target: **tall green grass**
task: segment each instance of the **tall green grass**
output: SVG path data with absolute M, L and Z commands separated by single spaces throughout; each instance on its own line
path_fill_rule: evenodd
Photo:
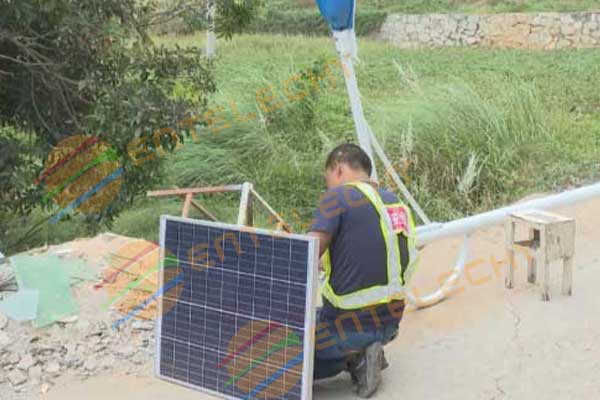
M 512 50 L 460 49 L 401 50 L 379 43 L 361 39 L 357 72 L 367 118 L 386 151 L 429 216 L 435 220 L 447 220 L 500 206 L 533 192 L 560 189 L 599 178 L 600 142 L 600 53 L 596 50 L 574 50 L 550 52 L 529 52 Z M 161 188 L 227 184 L 252 181 L 259 192 L 298 230 L 304 229 L 310 220 L 320 192 L 324 189 L 323 164 L 328 151 L 341 142 L 355 140 L 354 126 L 341 70 L 333 69 L 331 80 L 324 69 L 334 63 L 336 56 L 330 39 L 293 36 L 242 35 L 230 42 L 220 41 L 216 70 L 219 89 L 211 104 L 230 125 L 216 133 L 202 127 L 198 144 L 190 141 L 165 160 L 165 175 Z M 156 239 L 159 214 L 179 214 L 180 200 L 139 199 L 133 208 L 122 214 L 111 228 L 116 232 L 151 239 Z M 198 196 L 222 221 L 235 222 L 238 200 L 233 196 Z M 294 76 L 304 76 L 290 83 L 295 90 L 311 89 L 310 75 L 324 76 L 317 88 L 300 100 L 289 101 L 284 83 Z M 162 37 L 157 39 L 167 45 L 202 45 L 203 35 L 183 37 Z M 268 87 L 281 107 L 265 111 L 257 100 L 257 92 Z M 73 235 L 82 233 L 77 219 L 47 233 L 51 242 L 71 238 L 52 235 L 63 228 Z M 238 115 L 257 114 L 245 122 L 235 121 Z M 393 186 L 379 165 L 380 177 L 385 184 Z M 260 224 L 268 224 L 263 215 L 258 217 Z
M 494 90 L 494 96 L 486 96 L 473 86 L 460 81 L 438 86 L 421 94 L 413 104 L 404 121 L 398 122 L 401 135 L 386 135 L 386 147 L 392 155 L 401 154 L 408 159 L 410 167 L 405 175 L 417 193 L 417 197 L 430 204 L 429 209 L 437 218 L 458 217 L 470 212 L 493 207 L 503 202 L 513 200 L 521 193 L 539 184 L 543 176 L 531 173 L 534 168 L 542 168 L 551 161 L 552 143 L 560 138 L 559 122 L 543 107 L 538 89 L 531 83 L 517 83 L 498 85 Z
M 595 121 L 600 112 L 598 92 L 585 83 L 600 77 L 599 54 L 593 51 L 569 51 L 556 53 L 451 49 L 414 51 L 404 51 L 362 40 L 358 74 L 368 118 L 395 164 L 410 166 L 403 171 L 411 189 L 434 219 L 444 220 L 491 208 L 513 200 L 531 191 L 544 190 L 563 185 L 566 176 L 584 178 L 594 174 L 585 167 L 599 154 L 594 144 L 600 128 Z M 319 192 L 323 188 L 322 165 L 327 152 L 340 142 L 356 140 L 341 70 L 337 70 L 333 81 L 326 79 L 317 91 L 299 101 L 287 102 L 283 83 L 291 76 L 320 68 L 335 60 L 331 42 L 325 39 L 308 39 L 304 37 L 245 36 L 223 46 L 219 69 L 220 91 L 214 103 L 224 106 L 234 100 L 241 114 L 256 112 L 257 118 L 213 134 L 206 134 L 200 143 L 185 148 L 172 160 L 182 185 L 252 181 L 268 200 L 288 218 L 309 220 Z M 269 113 L 262 112 L 256 100 L 256 91 L 268 86 L 283 106 Z M 571 103 L 587 104 L 588 114 L 577 116 L 571 112 Z

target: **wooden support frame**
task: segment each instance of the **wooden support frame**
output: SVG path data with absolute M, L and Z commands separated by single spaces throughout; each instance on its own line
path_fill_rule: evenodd
M 253 226 L 252 200 L 252 196 L 251 192 L 253 189 L 253 185 L 247 182 L 242 185 L 241 194 L 240 204 L 238 216 L 238 225 Z
M 237 221 L 238 225 L 254 227 L 254 204 L 260 205 L 270 215 L 269 220 L 276 223 L 276 230 L 281 230 L 289 233 L 293 232 L 291 227 L 268 203 L 254 188 L 253 184 L 249 182 L 244 182 L 244 184 L 194 188 L 177 188 L 165 190 L 151 191 L 147 192 L 147 196 L 159 198 L 168 197 L 179 197 L 183 199 L 183 203 L 181 216 L 185 218 L 189 217 L 191 207 L 195 208 L 205 218 L 214 222 L 219 222 L 217 217 L 193 197 L 196 195 L 205 195 L 232 192 L 240 192 L 240 202 Z
M 215 222 L 217 221 L 217 217 L 216 217 L 202 205 L 196 201 L 192 199 L 190 204 L 206 217 L 210 220 Z
M 187 218 L 189 215 L 189 211 L 191 204 L 193 194 L 189 193 L 185 195 L 185 198 L 182 213 L 182 217 L 183 217 Z
M 273 209 L 271 207 L 253 188 L 251 191 L 253 198 L 257 200 L 260 205 L 264 207 L 267 212 L 277 221 L 277 230 L 283 230 L 290 233 L 294 231 L 277 212 Z
M 226 185 L 224 186 L 206 187 L 182 189 L 178 188 L 167 190 L 151 191 L 147 192 L 147 197 L 165 197 L 187 195 L 188 193 L 195 194 L 207 194 L 216 193 L 231 192 L 240 191 L 243 185 Z

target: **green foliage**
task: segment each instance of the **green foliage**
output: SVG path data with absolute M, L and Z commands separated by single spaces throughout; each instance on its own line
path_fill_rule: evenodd
M 183 79 L 199 93 L 201 107 L 206 97 L 214 88 L 206 64 L 193 49 L 181 51 L 155 47 L 142 29 L 149 16 L 147 8 L 132 1 L 74 1 L 58 0 L 50 2 L 33 0 L 16 2 L 4 1 L 3 12 L 0 18 L 0 71 L 9 78 L 0 80 L 0 121 L 6 121 L 34 134 L 34 143 L 44 152 L 67 136 L 83 133 L 98 135 L 117 150 L 126 169 L 122 197 L 126 199 L 142 191 L 149 177 L 157 174 L 158 163 L 150 164 L 144 169 L 131 168 L 126 151 L 127 143 L 139 134 L 138 130 L 150 130 L 174 124 L 177 119 L 191 103 L 172 98 L 171 94 L 176 80 Z M 3 206 L 21 211 L 31 210 L 40 199 L 30 192 L 18 191 L 11 193 L 10 202 L 2 202 Z M 113 207 L 103 212 L 98 219 L 115 214 L 126 203 L 116 202 Z M 14 161 L 5 163 L 15 173 L 25 178 Z M 37 174 L 41 169 L 43 159 L 36 158 Z M 155 112 L 160 109 L 173 110 L 166 115 Z
M 234 33 L 240 33 L 252 22 L 263 6 L 264 0 L 213 0 L 214 10 L 215 10 L 214 25 L 218 35 L 225 38 L 230 39 Z M 191 5 L 181 13 L 180 17 L 183 27 L 183 31 L 189 33 L 199 30 L 205 30 L 209 28 L 210 22 L 210 18 L 207 12 L 207 0 L 194 0 L 187 2 Z M 177 28 L 181 29 L 181 25 Z
M 269 8 L 249 25 L 247 31 L 257 33 L 274 33 L 291 34 L 316 35 L 330 35 L 330 29 L 327 24 L 318 11 L 313 9 L 287 10 L 282 11 L 274 8 Z M 382 11 L 374 9 L 365 9 L 356 15 L 355 30 L 359 36 L 364 36 L 377 31 L 384 21 L 387 14 Z
M 240 33 L 248 25 L 249 25 L 262 5 L 262 0 L 219 0 L 215 2 L 216 4 L 216 16 L 215 21 L 216 29 L 218 34 L 230 39 L 233 33 Z
M 243 31 L 247 33 L 278 33 L 292 35 L 324 36 L 330 34 L 330 28 L 320 14 L 317 9 L 291 9 L 288 7 L 277 7 L 267 1 L 267 6 L 252 19 L 247 24 Z M 357 16 L 355 29 L 359 36 L 364 36 L 377 31 L 387 16 L 386 12 L 373 8 L 369 8 L 361 11 Z M 188 14 L 185 18 L 185 23 L 188 27 L 187 31 L 191 32 L 199 30 L 203 30 L 207 28 L 207 23 L 205 14 L 198 13 L 194 15 Z
M 51 245 L 58 244 L 77 238 L 88 237 L 94 236 L 98 230 L 97 224 L 90 224 L 82 215 L 76 215 L 69 219 L 61 222 L 59 230 L 55 225 L 51 225 L 43 222 L 48 221 L 48 216 L 47 212 L 39 208 L 35 208 L 26 215 L 17 215 L 12 213 L 0 211 L 0 249 L 6 255 L 11 255 L 47 244 Z
M 305 10 L 303 9 L 297 10 L 275 9 L 269 6 L 248 28 L 248 32 L 257 33 L 276 33 L 292 35 L 329 35 L 330 29 L 325 21 L 316 10 Z
M 287 97 L 283 92 L 279 97 L 286 100 L 278 107 L 273 107 L 263 116 L 266 130 L 283 145 L 299 152 L 317 150 L 320 144 L 320 139 L 313 133 L 319 129 L 318 122 L 317 107 L 320 93 L 327 90 L 329 85 L 336 80 L 334 75 L 337 65 L 322 59 L 314 62 L 312 66 L 296 73 L 292 83 L 284 88 L 288 91 Z
M 510 201 L 514 192 L 538 184 L 539 175 L 526 172 L 531 169 L 542 167 L 552 161 L 553 148 L 551 144 L 560 139 L 558 122 L 545 109 L 541 102 L 539 89 L 529 83 L 510 83 L 494 86 L 494 97 L 489 97 L 479 92 L 472 86 L 459 81 L 453 84 L 441 85 L 425 93 L 411 106 L 410 119 L 399 126 L 400 136 L 388 137 L 387 148 L 393 154 L 401 154 L 410 161 L 408 179 L 420 198 L 428 196 L 442 198 L 454 215 L 464 215 L 475 209 L 492 207 L 502 200 Z
M 104 56 L 122 43 L 124 38 L 134 34 L 138 22 L 131 20 L 133 12 L 143 12 L 132 0 L 122 1 L 69 1 L 63 0 L 47 1 L 29 0 L 17 2 L 2 0 L 0 4 L 3 11 L 0 17 L 0 70 L 5 78 L 0 81 L 0 121 L 16 122 L 35 131 L 43 142 L 53 143 L 83 128 L 80 119 L 93 100 L 94 92 L 79 85 L 94 71 L 101 71 L 106 74 L 111 74 L 111 65 L 103 62 Z
M 41 154 L 36 154 L 40 150 L 32 143 L 34 135 L 25 135 L 8 126 L 4 127 L 0 127 L 0 201 L 0 218 L 4 212 L 8 214 L 15 211 L 22 214 L 27 212 L 28 206 L 36 196 L 36 190 L 34 182 L 41 163 Z M 24 197 L 26 201 L 18 201 Z
M 600 55 L 594 50 L 525 53 L 511 50 L 498 51 L 478 49 L 400 50 L 378 43 L 361 41 L 357 71 L 367 117 L 390 157 L 430 216 L 437 220 L 446 220 L 493 208 L 515 200 L 529 193 L 581 182 L 599 176 L 596 165 L 600 150 L 597 140 L 600 135 L 600 96 L 591 83 L 600 79 Z M 243 36 L 222 47 L 222 63 L 216 78 L 223 82 L 214 101 L 223 107 L 235 100 L 239 114 L 258 113 L 256 118 L 215 133 L 205 132 L 198 144 L 190 144 L 174 154 L 171 175 L 180 186 L 253 181 L 260 193 L 298 229 L 309 221 L 319 192 L 323 189 L 322 166 L 327 152 L 342 141 L 355 141 L 355 133 L 341 70 L 334 63 L 336 55 L 328 38 L 268 36 Z M 284 82 L 297 75 L 306 77 L 296 82 L 301 87 L 311 87 L 309 76 L 322 76 L 320 88 L 298 101 L 287 101 Z M 263 113 L 255 93 L 268 86 L 282 106 Z M 380 178 L 389 186 L 394 187 L 379 165 Z M 331 81 L 326 71 L 327 64 L 333 68 Z M 406 158 L 408 169 L 401 168 Z
M 122 208 L 130 205 L 136 195 L 143 193 L 162 179 L 160 167 L 165 151 L 173 151 L 177 143 L 186 143 L 186 130 L 179 124 L 186 116 L 205 111 L 208 96 L 215 90 L 209 63 L 202 56 L 199 48 L 173 49 L 140 45 L 125 49 L 109 59 L 119 70 L 118 76 L 123 77 L 113 84 L 104 84 L 102 75 L 93 80 L 99 84 L 100 89 L 93 108 L 85 118 L 91 132 L 97 132 L 122 155 L 121 164 L 124 168 L 123 185 L 126 190 L 121 190 L 117 199 L 99 215 L 99 219 L 110 218 L 118 213 Z M 152 159 L 138 163 L 132 161 L 131 151 L 144 156 L 132 156 L 141 159 L 152 156 Z M 163 135 L 157 135 L 160 129 L 170 130 Z M 170 136 L 171 132 L 178 136 Z
M 181 25 L 176 27 L 181 31 L 188 34 L 198 31 L 207 30 L 209 27 L 209 22 L 206 11 L 201 9 L 197 9 L 187 13 L 184 13 L 181 17 Z M 173 33 L 180 33 L 178 32 L 174 32 L 171 27 L 166 27 L 172 29 L 168 29 L 164 32 Z
M 402 50 L 363 39 L 359 44 L 360 63 L 357 72 L 367 118 L 397 168 L 430 217 L 436 220 L 447 220 L 505 205 L 530 193 L 579 185 L 599 177 L 598 162 L 600 155 L 600 95 L 595 84 L 600 80 L 600 54 L 595 50 L 570 50 L 551 52 L 526 52 L 514 50 L 462 49 Z M 342 72 L 334 63 L 337 58 L 330 38 L 243 35 L 220 46 L 219 67 L 214 73 L 220 89 L 210 97 L 208 108 L 222 107 L 230 127 L 213 133 L 206 127 L 198 129 L 199 143 L 188 141 L 171 155 L 164 157 L 165 170 L 156 187 L 216 185 L 252 181 L 260 194 L 298 230 L 306 229 L 319 194 L 323 190 L 322 167 L 328 151 L 341 142 L 356 140 Z M 158 214 L 179 214 L 181 202 L 149 199 L 137 201 L 115 219 L 114 232 L 151 239 L 157 238 Z M 84 221 L 76 217 L 61 224 L 61 229 L 39 231 L 28 246 L 59 241 L 86 234 Z M 197 198 L 224 221 L 235 222 L 236 199 L 205 196 Z M 280 107 L 264 111 L 257 100 L 257 92 L 266 87 L 270 87 Z M 201 43 L 204 34 L 188 37 L 160 37 L 156 42 L 170 46 Z M 289 101 L 285 82 L 293 77 L 291 93 L 299 93 L 311 88 L 314 77 L 321 77 L 318 88 L 299 100 Z M 22 234 L 31 222 L 19 219 L 7 224 L 12 229 L 9 235 Z M 394 187 L 379 165 L 380 178 L 389 186 Z M 243 122 L 235 118 L 252 114 L 256 116 Z M 44 215 L 36 211 L 34 221 Z M 186 97 L 190 92 L 175 90 Z M 332 67 L 331 80 L 326 67 Z
M 173 3 L 174 10 L 162 10 L 157 14 L 156 1 L 120 0 L 0 0 L 0 125 L 8 124 L 20 132 L 27 132 L 28 142 L 16 139 L 6 128 L 0 131 L 1 154 L 0 195 L 0 210 L 27 213 L 39 206 L 43 190 L 33 184 L 50 149 L 66 137 L 82 133 L 98 136 L 118 153 L 121 164 L 125 170 L 119 198 L 99 214 L 88 217 L 91 222 L 110 221 L 138 195 L 157 182 L 160 176 L 161 155 L 166 151 L 172 151 L 178 143 L 183 142 L 187 127 L 181 127 L 179 123 L 187 116 L 204 113 L 208 97 L 216 90 L 212 75 L 212 66 L 203 56 L 200 48 L 167 48 L 155 45 L 145 31 L 154 23 L 179 12 L 182 2 Z M 255 2 L 230 0 L 219 2 L 217 9 L 218 27 L 222 35 L 229 36 L 248 23 L 256 6 Z M 142 147 L 156 155 L 155 159 L 140 165 L 134 164 L 129 155 L 131 141 L 142 139 Z M 157 129 L 172 128 L 174 135 L 155 136 Z

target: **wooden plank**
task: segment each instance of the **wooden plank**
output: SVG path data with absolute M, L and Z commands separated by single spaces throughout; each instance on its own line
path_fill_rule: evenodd
M 531 228 L 529 229 L 530 239 L 530 243 L 529 247 L 530 251 L 534 251 L 534 255 L 527 258 L 527 278 L 529 283 L 535 283 L 537 278 L 537 261 L 536 263 L 537 255 L 535 252 L 539 246 L 540 242 L 540 231 Z
M 573 219 L 568 217 L 557 214 L 544 211 L 536 210 L 528 210 L 528 211 L 516 213 L 512 214 L 513 217 L 523 220 L 530 223 L 534 223 L 542 225 L 560 223 L 573 221 Z
M 253 197 L 251 189 L 252 189 L 252 185 L 251 184 L 248 197 L 248 201 L 246 211 L 246 224 L 251 227 L 254 226 L 254 222 L 253 203 Z
M 509 218 L 506 222 L 505 228 L 506 242 L 505 244 L 508 261 L 506 265 L 505 280 L 505 287 L 511 290 L 514 286 L 514 275 L 515 253 L 514 249 L 515 229 L 515 223 L 513 219 Z
M 250 214 L 249 209 L 251 206 L 251 200 L 253 188 L 251 183 L 245 182 L 242 186 L 241 194 L 240 205 L 238 216 L 238 225 L 247 226 L 252 226 L 252 222 L 249 218 Z
M 256 191 L 253 188 L 251 191 L 254 198 L 278 221 L 277 227 L 291 233 L 293 231 L 289 225 L 285 221 Z
M 212 221 L 218 221 L 218 219 L 203 206 L 198 202 L 192 199 L 191 204 L 191 205 L 199 211 L 205 217 Z
M 566 257 L 563 262 L 563 266 L 562 289 L 562 295 L 572 296 L 573 271 L 574 257 Z
M 157 197 L 180 196 L 190 194 L 209 194 L 214 193 L 233 192 L 242 190 L 242 185 L 224 185 L 226 186 L 206 187 L 196 188 L 163 190 L 153 191 L 146 192 L 148 197 Z
M 190 206 L 192 201 L 193 194 L 189 193 L 185 196 L 185 198 L 182 210 L 182 217 L 187 218 L 189 215 Z
M 514 245 L 517 246 L 530 249 L 534 249 L 538 247 L 539 247 L 539 241 L 533 240 L 534 239 L 530 239 L 528 240 L 516 241 L 515 240 Z
M 538 268 L 541 268 L 541 297 L 542 301 L 549 301 L 550 271 L 550 261 L 547 256 L 547 234 L 545 229 L 540 230 L 540 250 L 537 261 Z

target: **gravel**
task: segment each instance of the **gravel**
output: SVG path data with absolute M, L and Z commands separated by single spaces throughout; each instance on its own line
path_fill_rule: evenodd
M 137 321 L 121 327 L 119 331 L 112 329 L 106 321 L 80 320 L 76 322 L 56 324 L 49 329 L 37 330 L 24 323 L 8 323 L 0 333 L 0 398 L 8 398 L 16 394 L 24 396 L 48 392 L 64 376 L 73 376 L 83 380 L 101 373 L 120 372 L 130 374 L 145 370 L 151 366 L 153 358 L 154 326 L 153 321 Z M 4 392 L 9 391 L 6 397 Z

